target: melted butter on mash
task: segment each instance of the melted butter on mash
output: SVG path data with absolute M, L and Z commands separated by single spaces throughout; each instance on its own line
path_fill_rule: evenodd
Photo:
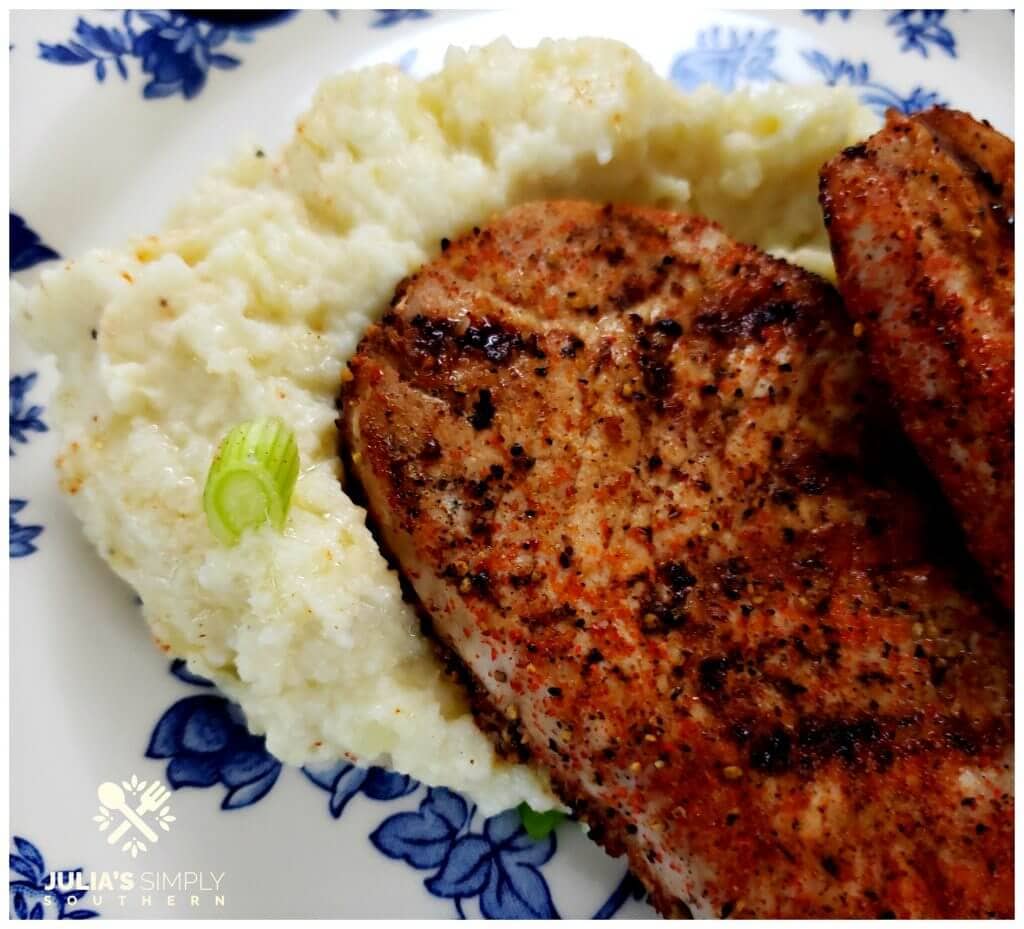
M 451 50 L 443 71 L 420 82 L 386 66 L 344 74 L 324 82 L 284 151 L 274 159 L 247 154 L 203 179 L 172 215 L 165 231 L 117 250 L 97 250 L 46 274 L 32 291 L 15 293 L 21 325 L 35 346 L 56 356 L 62 382 L 53 408 L 65 445 L 57 463 L 61 482 L 92 543 L 144 601 L 144 614 L 159 644 L 242 704 L 252 730 L 266 734 L 268 749 L 284 761 L 299 763 L 342 756 L 387 763 L 426 782 L 468 792 L 489 814 L 524 801 L 541 810 L 553 804 L 542 774 L 499 759 L 438 660 L 364 523 L 364 513 L 341 490 L 334 407 L 344 364 L 368 324 L 383 311 L 398 281 L 437 253 L 441 237 L 454 237 L 510 205 L 536 198 L 569 197 L 653 204 L 707 214 L 733 235 L 825 274 L 832 270 L 817 198 L 817 168 L 836 151 L 873 130 L 874 118 L 842 90 L 781 86 L 724 96 L 708 89 L 684 97 L 629 49 L 611 41 L 581 40 L 518 50 L 506 42 L 468 51 Z M 261 416 L 280 416 L 296 433 L 302 465 L 286 529 L 250 531 L 234 549 L 219 545 L 205 523 L 201 491 L 216 444 L 234 424 Z

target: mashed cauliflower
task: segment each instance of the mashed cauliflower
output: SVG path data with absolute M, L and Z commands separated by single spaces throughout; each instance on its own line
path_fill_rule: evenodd
M 872 130 L 873 118 L 841 90 L 783 87 L 724 96 L 709 90 L 683 97 L 626 46 L 586 39 L 519 50 L 504 42 L 466 52 L 452 49 L 442 72 L 420 82 L 385 66 L 325 80 L 286 149 L 274 160 L 252 151 L 202 180 L 171 217 L 164 232 L 116 250 L 98 250 L 48 273 L 16 302 L 23 329 L 38 348 L 56 355 L 62 383 L 53 408 L 63 436 L 59 478 L 90 539 L 115 571 L 138 591 L 156 641 L 238 701 L 275 756 L 293 764 L 345 756 L 391 765 L 425 781 L 467 792 L 490 814 L 524 800 L 541 809 L 553 803 L 544 778 L 526 767 L 501 762 L 441 667 L 366 526 L 363 512 L 341 490 L 335 419 L 341 368 L 402 277 L 437 254 L 441 237 L 453 237 L 518 201 L 555 196 L 649 203 L 708 214 L 734 235 L 827 274 L 831 265 L 816 195 L 818 167 L 834 152 Z M 263 415 L 278 415 L 296 431 L 302 466 L 286 528 L 248 532 L 236 548 L 220 546 L 206 526 L 201 492 L 214 449 L 232 424 Z

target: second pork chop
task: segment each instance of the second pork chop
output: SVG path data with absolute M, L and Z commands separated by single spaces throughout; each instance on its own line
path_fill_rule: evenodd
M 957 512 L 970 545 L 1006 606 L 1013 606 L 1014 202 L 1014 145 L 1010 139 L 961 111 L 933 109 L 908 117 L 890 111 L 886 127 L 861 144 L 847 149 L 821 169 L 821 195 L 845 307 L 864 328 L 873 362 L 890 387 L 905 428 Z
M 374 521 L 441 637 L 469 668 L 490 717 L 505 720 L 500 740 L 548 769 L 560 793 L 612 852 L 626 851 L 660 910 L 767 916 L 975 916 L 1012 913 L 1011 716 L 1008 633 L 923 556 L 919 504 L 878 477 L 863 459 L 866 440 L 880 428 L 865 365 L 833 289 L 817 278 L 733 241 L 704 219 L 647 209 L 550 202 L 520 207 L 447 247 L 445 254 L 399 288 L 390 312 L 363 339 L 343 393 L 343 436 Z

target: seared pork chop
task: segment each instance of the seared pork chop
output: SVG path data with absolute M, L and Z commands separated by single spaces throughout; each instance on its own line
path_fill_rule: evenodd
M 908 118 L 890 111 L 886 127 L 863 144 L 847 149 L 822 169 L 822 198 L 841 290 L 848 311 L 863 325 L 872 360 L 890 387 L 905 428 L 958 513 L 970 545 L 1007 607 L 1012 605 L 1014 246 L 1014 142 L 964 113 L 936 108 Z
M 612 853 L 625 851 L 660 911 L 769 916 L 979 916 L 1012 912 L 1011 648 L 1008 631 L 922 555 L 921 510 L 913 498 L 881 481 L 865 461 L 865 442 L 879 433 L 876 393 L 835 291 L 822 280 L 732 240 L 705 219 L 650 209 L 560 202 L 520 206 L 447 247 L 444 255 L 399 286 L 389 313 L 364 336 L 343 391 L 342 436 L 377 527 L 442 639 L 469 669 L 488 720 L 503 720 L 498 742 L 547 768 L 559 793 Z

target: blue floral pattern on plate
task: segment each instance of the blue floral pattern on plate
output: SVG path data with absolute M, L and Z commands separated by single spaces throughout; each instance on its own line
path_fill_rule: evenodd
M 778 32 L 774 29 L 742 32 L 716 26 L 698 33 L 697 47 L 676 56 L 670 71 L 670 78 L 684 90 L 691 91 L 703 84 L 711 84 L 725 91 L 733 91 L 741 81 L 775 81 L 781 79 L 771 67 L 776 55 L 775 40 Z
M 282 766 L 265 748 L 265 738 L 249 733 L 240 708 L 219 694 L 210 693 L 185 698 L 176 702 L 165 712 L 154 728 L 145 755 L 155 759 L 170 759 L 166 771 L 168 781 L 175 790 L 185 786 L 210 787 L 219 783 L 228 789 L 220 807 L 229 811 L 251 805 L 267 794 L 276 782 Z M 171 671 L 196 686 L 212 687 L 211 683 L 188 672 L 181 660 L 172 663 Z
M 538 869 L 554 855 L 557 846 L 554 833 L 536 842 L 527 835 L 517 812 L 513 810 L 485 819 L 479 829 L 472 828 L 476 808 L 458 795 L 444 788 L 430 788 L 416 812 L 401 812 L 388 817 L 369 837 L 375 847 L 390 858 L 403 860 L 416 869 L 433 872 L 423 883 L 432 895 L 452 900 L 459 915 L 464 917 L 463 900 L 478 897 L 481 913 L 488 918 L 522 918 L 549 919 L 558 917 L 547 883 Z
M 900 47 L 901 52 L 916 52 L 924 57 L 928 57 L 930 46 L 940 49 L 953 58 L 957 58 L 956 41 L 954 35 L 945 22 L 948 11 L 935 9 L 898 10 L 887 17 L 886 24 L 903 43 Z M 821 24 L 826 23 L 833 14 L 838 18 L 834 21 L 845 21 L 850 19 L 853 11 L 837 9 L 808 9 L 801 12 Z
M 13 559 L 25 557 L 37 551 L 34 541 L 44 530 L 44 526 L 21 524 L 16 517 L 28 504 L 28 500 L 11 498 L 9 502 L 9 557 Z
M 956 42 L 953 34 L 943 21 L 948 11 L 942 10 L 905 10 L 894 13 L 887 19 L 887 25 L 893 28 L 897 36 L 903 39 L 902 52 L 918 52 L 924 57 L 928 57 L 929 45 L 940 49 L 953 58 L 957 57 Z
M 72 37 L 62 43 L 39 42 L 39 57 L 45 61 L 66 66 L 92 65 L 96 81 L 104 82 L 111 64 L 125 81 L 129 76 L 126 59 L 135 59 L 148 80 L 143 89 L 143 96 L 148 99 L 168 97 L 180 94 L 187 101 L 201 92 L 212 69 L 233 69 L 241 63 L 239 59 L 224 52 L 222 47 L 230 40 L 249 42 L 253 38 L 247 28 L 229 27 L 210 22 L 201 16 L 178 11 L 127 11 L 123 12 L 120 26 L 94 25 L 80 17 L 75 26 Z
M 23 218 L 18 214 L 10 211 L 9 267 L 11 273 L 25 270 L 37 264 L 60 257 L 56 251 L 44 243 L 36 232 L 30 228 Z
M 340 818 L 350 800 L 360 793 L 371 799 L 379 801 L 391 801 L 415 792 L 421 784 L 409 776 L 374 766 L 366 769 L 347 762 L 330 762 L 322 765 L 307 765 L 302 768 L 303 774 L 313 783 L 330 794 L 329 811 L 332 817 Z
M 855 63 L 845 58 L 831 59 L 821 51 L 805 51 L 803 55 L 808 64 L 818 72 L 829 86 L 848 85 L 858 90 L 861 101 L 882 116 L 890 106 L 907 115 L 932 106 L 947 104 L 939 94 L 919 86 L 914 88 L 908 95 L 902 96 L 890 86 L 871 79 L 871 66 L 866 62 Z
M 464 902 L 474 899 L 486 918 L 559 918 L 541 867 L 554 856 L 557 846 L 554 834 L 536 842 L 528 836 L 515 809 L 490 817 L 475 827 L 476 806 L 446 788 L 427 788 L 417 810 L 399 812 L 387 817 L 369 837 L 374 846 L 389 858 L 405 861 L 415 869 L 433 872 L 422 882 L 431 895 L 452 901 L 459 916 L 465 916 Z M 185 786 L 208 787 L 221 783 L 229 789 L 221 804 L 223 809 L 236 809 L 253 804 L 266 795 L 276 782 L 283 765 L 266 750 L 264 740 L 247 732 L 241 709 L 221 695 L 210 693 L 180 699 L 166 711 L 153 729 L 146 757 L 169 760 L 166 778 L 175 789 Z M 365 768 L 346 761 L 303 766 L 305 778 L 329 794 L 328 813 L 339 820 L 352 799 L 359 795 L 378 802 L 393 802 L 414 793 L 424 786 L 411 777 L 376 766 Z M 609 918 L 632 896 L 637 900 L 644 890 L 628 873 L 597 912 L 596 918 Z M 171 663 L 170 672 L 187 684 L 210 690 L 213 683 L 190 672 L 179 658 Z
M 82 908 L 74 908 L 77 898 L 75 892 L 61 890 L 60 885 L 69 886 L 83 871 L 82 867 L 57 871 L 59 883 L 54 889 L 46 889 L 50 872 L 39 849 L 25 838 L 14 836 L 13 849 L 9 856 L 9 870 L 21 879 L 11 879 L 9 886 L 10 911 L 9 918 L 21 920 L 62 919 L 87 919 L 99 916 L 98 911 Z
M 377 17 L 371 24 L 371 28 L 389 28 L 405 21 L 423 19 L 431 16 L 431 10 L 411 9 L 376 10 Z
M 602 920 L 611 919 L 629 899 L 636 901 L 643 900 L 647 895 L 646 889 L 631 871 L 627 871 L 606 901 L 595 913 L 592 918 L 596 920 Z
M 805 15 L 814 19 L 820 24 L 825 23 L 830 15 L 835 14 L 838 20 L 845 21 L 850 18 L 852 11 L 848 9 L 806 9 L 801 11 Z
M 22 375 L 15 375 L 10 378 L 10 391 L 9 428 L 10 442 L 9 455 L 14 456 L 15 452 L 14 447 L 15 443 L 27 444 L 29 440 L 27 433 L 33 432 L 40 433 L 47 432 L 48 428 L 41 417 L 45 407 L 38 405 L 27 406 L 27 395 L 39 377 L 35 371 Z

